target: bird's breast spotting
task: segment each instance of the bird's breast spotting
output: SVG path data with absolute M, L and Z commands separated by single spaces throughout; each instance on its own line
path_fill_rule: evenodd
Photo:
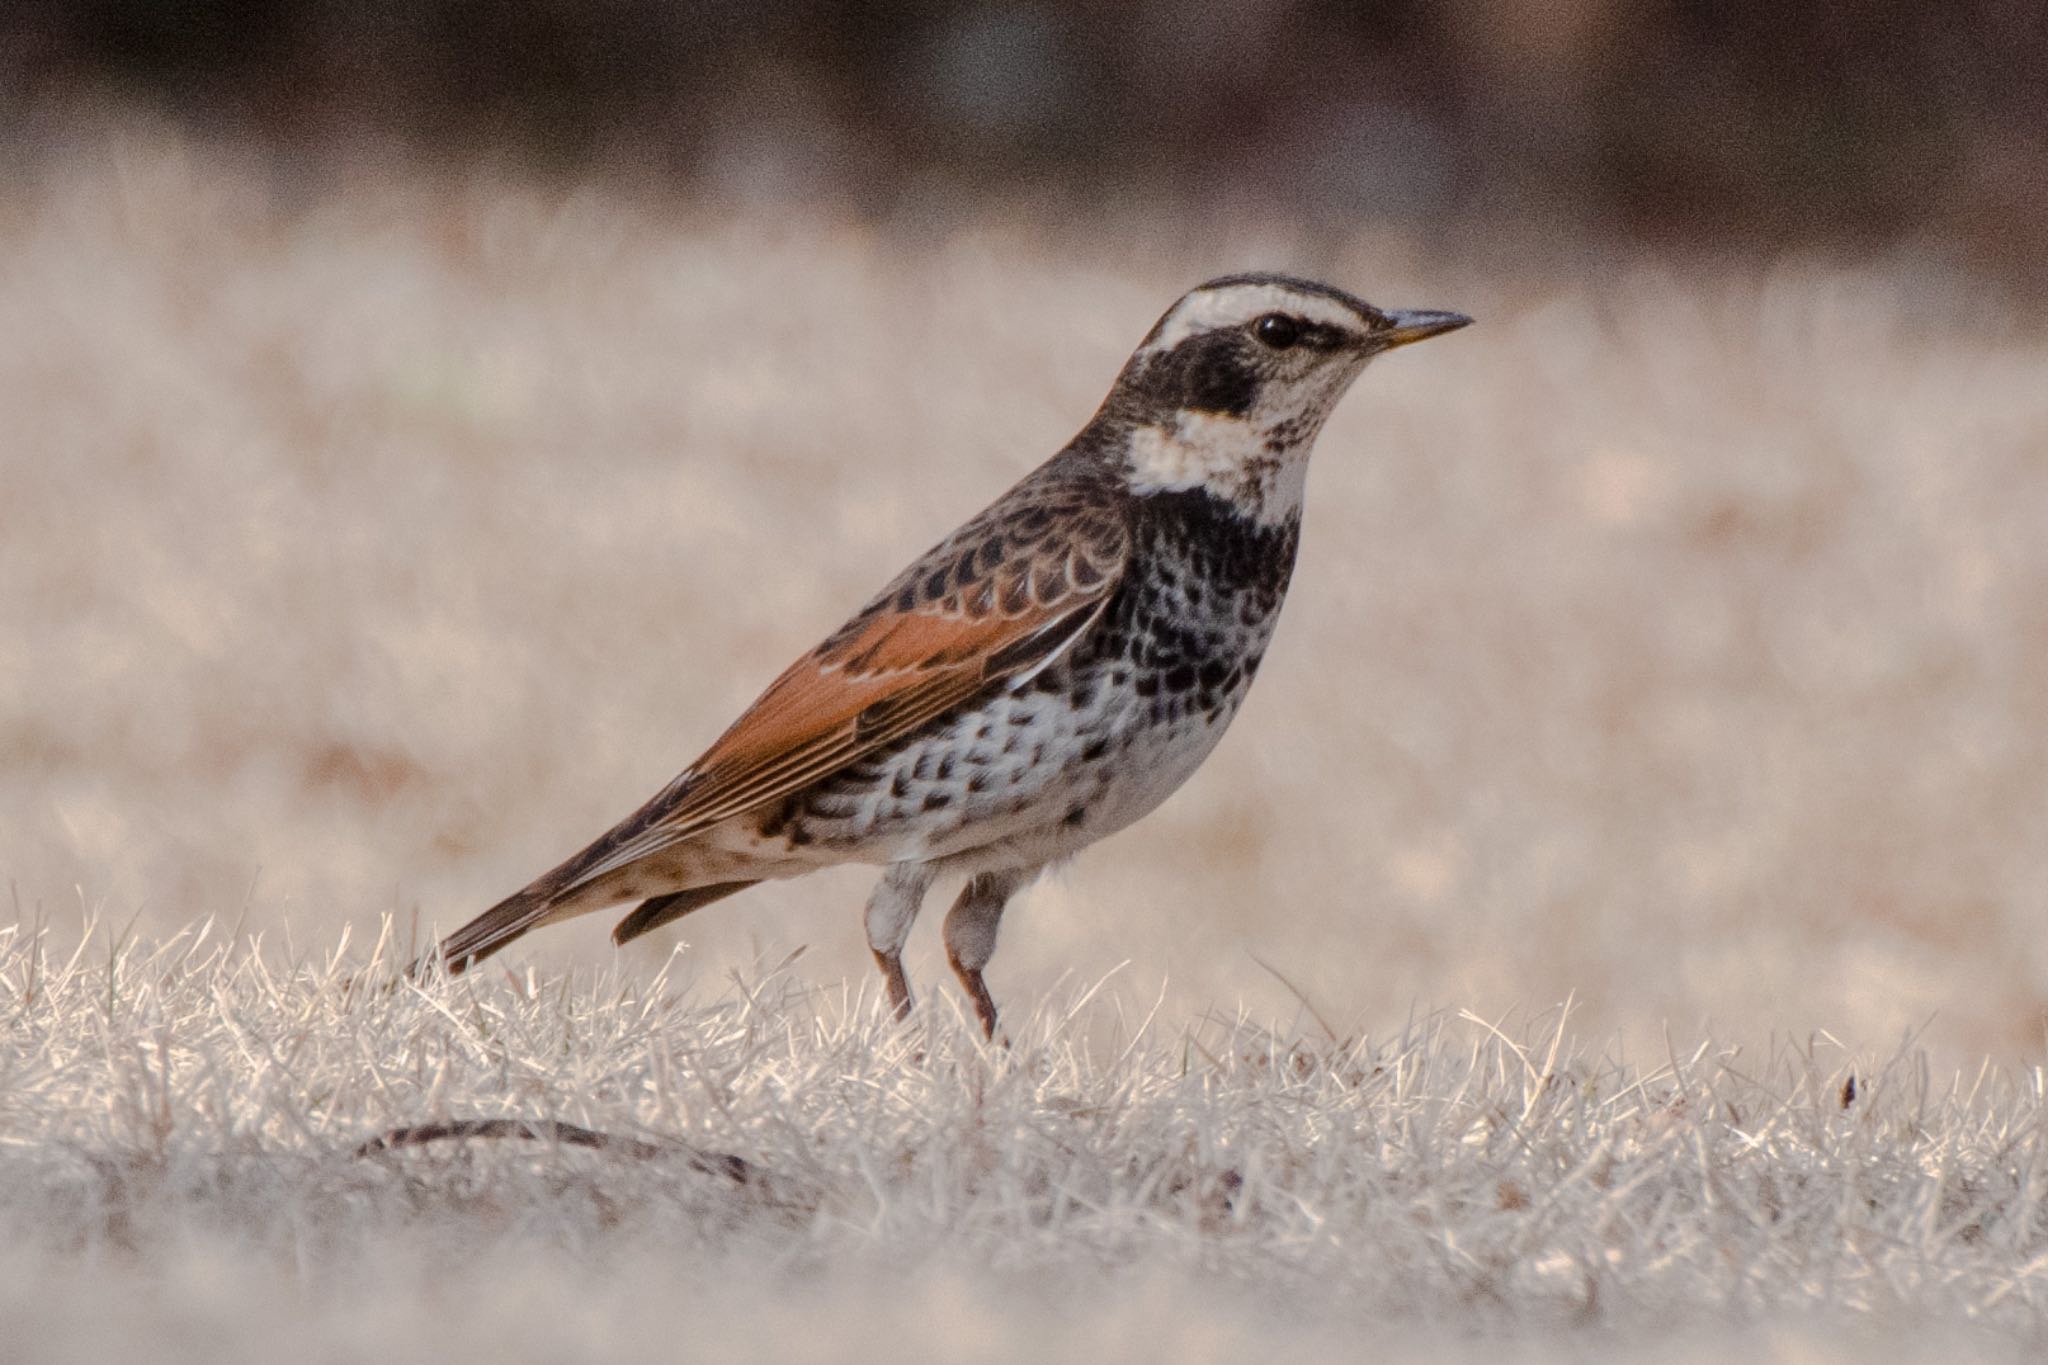
M 1131 570 L 1093 626 L 1057 662 L 1017 686 L 997 689 L 785 803 L 761 828 L 793 857 L 840 857 L 857 845 L 877 861 L 973 854 L 977 868 L 1065 856 L 1147 814 L 1190 776 L 1219 740 L 1255 676 L 1273 631 L 1295 559 L 1299 525 L 1261 526 L 1204 491 L 1188 490 L 1136 499 Z

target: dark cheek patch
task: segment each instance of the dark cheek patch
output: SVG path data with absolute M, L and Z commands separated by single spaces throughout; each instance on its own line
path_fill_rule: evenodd
M 1187 389 L 1187 406 L 1196 410 L 1242 417 L 1251 410 L 1258 390 L 1258 378 L 1242 355 L 1236 338 L 1227 334 L 1202 339 L 1210 343 L 1192 357 Z
M 1190 337 L 1170 351 L 1153 359 L 1146 369 L 1144 387 L 1161 406 L 1240 417 L 1252 410 L 1260 382 L 1250 357 L 1245 354 L 1245 339 L 1232 332 L 1211 332 Z

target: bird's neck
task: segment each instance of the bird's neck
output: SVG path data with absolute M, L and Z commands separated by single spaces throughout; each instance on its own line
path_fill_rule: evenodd
M 1130 488 L 1139 495 L 1196 490 L 1208 493 L 1260 525 L 1277 526 L 1300 516 L 1310 451 L 1322 423 L 1320 414 L 1293 414 L 1261 422 L 1256 412 L 1243 417 L 1181 409 L 1164 421 L 1132 425 L 1126 434 L 1123 451 Z
M 1267 524 L 1256 522 L 1231 503 L 1201 488 L 1144 493 L 1133 499 L 1135 533 L 1146 556 L 1186 571 L 1165 575 L 1175 593 L 1185 593 L 1190 582 L 1200 584 L 1200 607 L 1191 599 L 1183 600 L 1181 611 L 1217 613 L 1247 626 L 1276 614 L 1290 578 L 1299 542 L 1300 524 L 1298 516 Z

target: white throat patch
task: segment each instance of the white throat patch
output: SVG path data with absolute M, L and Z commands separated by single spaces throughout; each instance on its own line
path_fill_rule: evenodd
M 1278 524 L 1300 513 L 1313 434 L 1306 440 L 1269 450 L 1264 432 L 1246 419 L 1213 413 L 1181 412 L 1165 424 L 1141 426 L 1130 431 L 1129 446 L 1132 491 L 1142 493 L 1201 489 L 1241 507 L 1260 524 Z

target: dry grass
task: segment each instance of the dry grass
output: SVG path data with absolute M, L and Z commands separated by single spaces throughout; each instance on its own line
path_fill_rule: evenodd
M 382 178 L 316 187 L 218 150 L 137 138 L 82 143 L 0 204 L 0 874 L 60 960 L 96 914 L 143 945 L 110 977 L 105 935 L 63 976 L 11 940 L 1 1194 L 17 1250 L 4 1301 L 78 1340 L 185 1321 L 201 1346 L 233 1303 L 243 1346 L 317 1328 L 339 1359 L 446 1331 L 522 1355 L 593 1332 L 619 1357 L 665 1353 L 683 1328 L 733 1352 L 770 1330 L 828 1359 L 840 1319 L 923 1351 L 1116 1337 L 1182 1359 L 1278 1342 L 1336 1355 L 1363 1325 L 1457 1359 L 1429 1324 L 1591 1323 L 1544 1350 L 1660 1351 L 1845 1360 L 1872 1343 L 1934 1359 L 1973 1321 L 2033 1332 L 2043 1247 L 2034 1195 L 2048 902 L 2048 345 L 2039 326 L 1927 268 L 1623 260 L 1581 277 L 1433 255 L 1385 234 L 1332 243 L 1194 224 L 1183 238 L 986 223 L 916 241 L 821 217 L 637 206 L 599 194 Z M 476 985 L 345 999 L 328 963 L 345 929 L 455 922 L 573 848 L 673 774 L 774 672 L 905 559 L 1066 439 L 1154 315 L 1188 281 L 1250 264 L 1302 267 L 1389 303 L 1463 308 L 1483 325 L 1375 367 L 1323 438 L 1298 586 L 1262 681 L 1232 736 L 1185 794 L 1013 910 L 991 978 L 1021 1029 L 1014 1055 L 987 1057 L 958 1030 L 951 999 L 900 1036 L 865 1009 L 858 874 L 762 889 L 615 958 L 597 921 L 542 934 Z M 776 1189 L 736 1192 L 679 1166 L 510 1149 L 359 1162 L 347 1150 L 376 1125 L 499 1111 L 683 1135 L 764 1163 Z M 1914 1029 L 1929 1050 L 1856 1067 L 1865 1097 L 1836 1104 L 1849 1055 L 1770 1043 L 1829 1031 L 1879 1058 Z M 212 914 L 281 954 L 188 958 L 177 929 Z M 1496 1037 L 1435 1005 L 1521 1019 L 1577 992 L 1556 1067 L 1554 1014 Z M 1953 1091 L 1940 1069 L 1990 1052 L 1985 1084 Z M 757 967 L 802 947 L 811 991 Z M 944 975 L 927 925 L 911 961 L 927 988 Z M 1708 1048 L 1662 1053 L 1666 1019 Z M 732 968 L 756 995 L 716 996 Z
M 1363 1332 L 1435 1359 L 1511 1338 L 1559 1358 L 1683 1349 L 1747 1323 L 1785 1359 L 1866 1358 L 1877 1330 L 1986 1352 L 2038 1341 L 2048 1305 L 2048 1104 L 2038 1072 L 1937 1076 L 1920 1053 L 1857 1059 L 1826 1043 L 1751 1055 L 1705 1042 L 1643 1064 L 1585 1050 L 1560 1016 L 1508 1024 L 1433 1015 L 1381 1037 L 1285 1036 L 1222 1019 L 1186 1032 L 1129 1018 L 1111 1000 L 1061 993 L 1016 1023 L 1013 1049 L 986 1049 L 959 1010 L 894 1027 L 872 1005 L 776 972 L 703 993 L 635 973 L 585 972 L 563 981 L 499 971 L 420 987 L 391 980 L 389 951 L 294 961 L 224 945 L 206 932 L 124 949 L 102 936 L 66 957 L 16 933 L 0 945 L 0 995 L 9 1016 L 0 1103 L 13 1321 L 77 1344 L 185 1320 L 249 1359 L 317 1327 L 327 1359 L 365 1358 L 446 1340 L 519 1358 L 642 1358 L 686 1339 L 705 1353 L 853 1360 L 900 1333 L 907 1358 L 1055 1359 L 1105 1338 L 1136 1359 L 1230 1358 L 1293 1348 L 1328 1356 Z M 480 1141 L 359 1157 L 358 1143 L 396 1124 L 446 1115 L 542 1117 L 744 1157 L 754 1174 L 737 1182 L 689 1159 Z

